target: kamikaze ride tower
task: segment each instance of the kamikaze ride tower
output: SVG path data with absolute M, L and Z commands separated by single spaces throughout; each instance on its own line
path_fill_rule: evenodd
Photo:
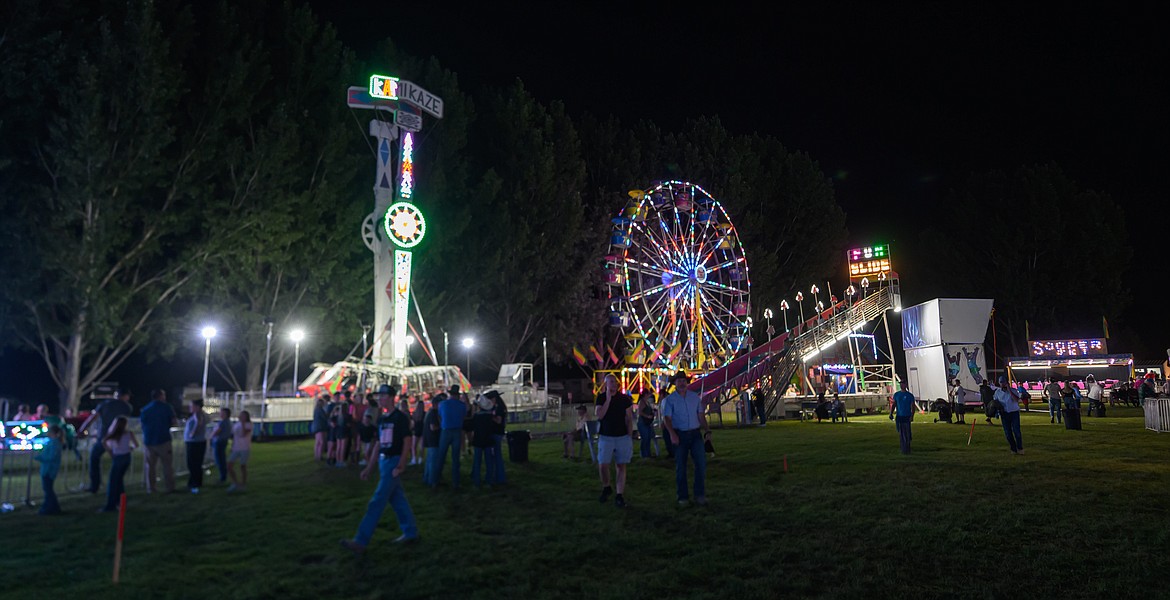
M 350 87 L 346 101 L 350 107 L 375 110 L 375 118 L 369 122 L 369 135 L 376 139 L 376 177 L 374 189 L 375 203 L 374 211 L 364 219 L 362 230 L 363 241 L 374 255 L 375 283 L 375 334 L 371 356 L 375 364 L 406 367 L 408 344 L 407 326 L 411 287 L 412 251 L 424 240 L 427 225 L 422 212 L 413 202 L 415 189 L 414 155 L 416 140 L 414 135 L 422 129 L 422 111 L 441 119 L 443 115 L 443 100 L 409 81 L 382 75 L 372 75 L 367 88 Z

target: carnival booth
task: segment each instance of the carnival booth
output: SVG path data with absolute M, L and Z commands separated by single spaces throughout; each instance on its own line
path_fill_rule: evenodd
M 969 397 L 978 398 L 979 385 L 986 379 L 986 366 L 984 341 L 993 304 L 992 299 L 963 299 L 939 298 L 902 310 L 903 347 L 905 352 L 909 390 L 920 400 L 927 401 L 940 398 L 947 399 L 952 382 L 957 379 Z
M 1131 381 L 1135 376 L 1133 354 L 1109 354 L 1106 338 L 1087 338 L 1083 339 L 1028 340 L 1029 356 L 1007 359 L 1008 374 L 1012 381 L 1022 385 L 1031 392 L 1035 401 L 1044 387 L 1044 382 L 1051 378 L 1060 381 L 1073 381 L 1079 387 L 1084 388 L 1084 379 L 1090 374 L 1109 391 L 1120 383 Z

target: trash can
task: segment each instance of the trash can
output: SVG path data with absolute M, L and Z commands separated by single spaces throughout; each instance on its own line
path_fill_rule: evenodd
M 530 432 L 526 430 L 519 430 L 506 432 L 510 461 L 517 463 L 523 463 L 528 461 L 528 445 L 531 438 Z

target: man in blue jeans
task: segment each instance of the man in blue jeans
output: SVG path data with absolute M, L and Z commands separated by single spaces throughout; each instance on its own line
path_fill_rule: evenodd
M 900 381 L 900 390 L 893 397 L 896 413 L 896 429 L 899 435 L 901 452 L 907 455 L 911 453 L 911 424 L 915 409 L 915 397 L 908 391 L 906 381 Z
M 95 494 L 100 491 L 102 478 L 101 460 L 105 450 L 103 440 L 114 420 L 119 416 L 130 417 L 132 410 L 132 406 L 130 402 L 131 394 L 128 390 L 120 390 L 115 398 L 106 400 L 97 405 L 88 418 L 84 421 L 79 429 L 79 434 L 84 434 L 89 431 L 94 431 L 96 441 L 90 450 L 89 472 L 90 480 L 87 491 Z
M 490 390 L 483 395 L 493 401 L 493 417 L 494 429 L 493 433 L 495 466 L 494 471 L 495 479 L 494 484 L 499 485 L 506 483 L 506 475 L 502 449 L 503 442 L 506 436 L 506 429 L 508 409 L 500 393 L 495 390 Z
M 689 377 L 684 371 L 678 371 L 672 379 L 675 389 L 663 402 L 661 412 L 663 423 L 675 448 L 677 497 L 680 506 L 689 505 L 689 498 L 687 480 L 687 462 L 689 456 L 694 462 L 694 502 L 699 505 L 706 505 L 705 484 L 706 456 L 704 449 L 704 437 L 710 430 L 702 409 L 702 402 L 699 393 L 688 390 Z
M 1017 391 L 1007 384 L 1006 377 L 1001 375 L 998 380 L 999 386 L 994 393 L 994 400 L 1000 404 L 999 410 L 1001 418 L 1001 423 L 1012 454 L 1024 454 L 1024 450 L 1020 425 L 1020 417 L 1019 396 Z
M 458 490 L 460 485 L 460 461 L 461 445 L 463 434 L 463 424 L 468 408 L 460 398 L 459 388 L 452 386 L 452 394 L 439 404 L 440 437 L 438 451 L 438 465 L 430 484 L 433 489 L 442 477 L 442 470 L 445 463 L 448 450 L 451 449 L 453 476 L 453 489 Z
M 413 514 L 403 489 L 400 476 L 407 468 L 410 453 L 403 450 L 413 448 L 412 425 L 410 418 L 399 410 L 396 402 L 397 392 L 393 387 L 383 384 L 377 391 L 379 405 L 387 413 L 378 420 L 378 442 L 371 445 L 366 466 L 360 473 L 361 480 L 368 480 L 376 463 L 380 472 L 380 480 L 354 538 L 341 541 L 341 546 L 359 555 L 365 552 L 387 503 L 393 508 L 403 533 L 393 543 L 400 544 L 413 543 L 421 540 Z

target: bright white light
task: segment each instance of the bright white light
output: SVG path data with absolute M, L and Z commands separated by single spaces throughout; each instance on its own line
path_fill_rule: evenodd
M 901 312 L 902 308 L 901 306 L 897 306 L 895 307 L 894 308 L 894 312 L 899 313 Z
M 213 338 L 217 335 L 217 329 L 212 326 L 207 326 L 201 329 L 201 333 L 204 338 L 209 340 Z
M 412 346 L 415 342 L 415 338 L 411 335 L 407 335 L 404 339 L 405 345 L 408 347 Z
M 474 338 L 468 337 L 464 337 L 461 343 L 464 348 L 470 348 L 474 346 L 475 342 Z
M 773 317 L 773 313 L 771 309 L 769 308 L 770 309 L 765 309 L 764 313 L 764 317 L 767 319 L 771 319 Z
M 289 335 L 290 339 L 295 342 L 299 343 L 304 339 L 305 335 L 304 331 L 300 329 L 296 329 L 291 331 Z

